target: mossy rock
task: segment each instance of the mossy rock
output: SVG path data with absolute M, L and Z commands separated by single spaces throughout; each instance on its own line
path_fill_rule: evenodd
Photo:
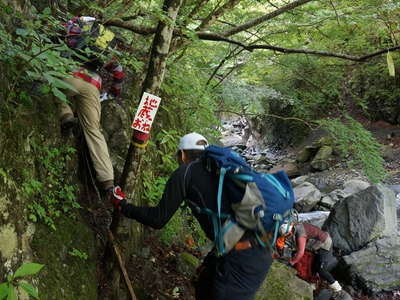
M 39 283 L 39 294 L 41 299 L 52 300 L 66 299 L 75 300 L 97 300 L 97 258 L 95 237 L 92 231 L 82 222 L 65 217 L 56 222 L 57 231 L 53 231 L 46 226 L 42 225 L 38 225 L 31 245 L 35 256 L 35 262 L 46 265 L 38 275 Z M 74 248 L 87 255 L 86 259 L 76 256 L 70 254 Z
M 296 276 L 296 271 L 292 268 L 285 265 L 277 261 L 274 261 L 270 269 L 266 279 L 263 284 L 260 288 L 256 295 L 256 300 L 273 300 L 277 299 L 282 300 L 313 300 L 313 289 L 312 285 L 302 280 Z
M 322 146 L 311 163 L 311 165 L 314 169 L 322 171 L 328 169 L 331 163 L 332 156 L 333 150 L 331 146 Z
M 297 158 L 296 160 L 301 163 L 307 162 L 307 161 L 311 160 L 313 156 L 317 153 L 318 150 L 319 149 L 311 146 L 307 146 L 302 150 L 301 150 L 297 156 Z
M 198 258 L 197 258 L 189 253 L 184 252 L 179 255 L 178 260 L 178 268 L 179 272 L 190 276 L 195 274 L 196 270 L 200 263 Z

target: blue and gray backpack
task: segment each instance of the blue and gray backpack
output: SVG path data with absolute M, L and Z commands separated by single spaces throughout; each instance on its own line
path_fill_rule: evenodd
M 252 169 L 239 154 L 231 149 L 212 145 L 206 148 L 204 157 L 207 168 L 211 169 L 219 173 L 219 183 L 217 199 L 217 211 L 215 212 L 207 208 L 201 208 L 201 212 L 210 215 L 213 221 L 214 237 L 214 241 L 218 255 L 223 255 L 230 251 L 240 239 L 247 230 L 252 230 L 256 232 L 257 239 L 262 246 L 268 246 L 274 248 L 280 224 L 290 221 L 293 213 L 294 195 L 289 178 L 283 170 L 273 174 L 259 173 Z M 231 206 L 234 215 L 228 215 L 221 212 L 222 193 L 228 192 Z M 240 192 L 234 193 L 230 192 L 235 190 Z

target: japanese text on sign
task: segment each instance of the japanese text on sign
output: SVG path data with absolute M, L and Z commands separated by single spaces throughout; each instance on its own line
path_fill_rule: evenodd
M 161 98 L 158 97 L 145 92 L 144 91 L 142 98 L 131 127 L 136 130 L 146 133 L 149 133 L 154 119 L 157 111 L 160 104 Z

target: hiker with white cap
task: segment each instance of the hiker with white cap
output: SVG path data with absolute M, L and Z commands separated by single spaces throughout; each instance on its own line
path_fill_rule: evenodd
M 211 210 L 217 210 L 218 179 L 218 175 L 206 168 L 203 158 L 205 149 L 208 145 L 207 139 L 198 133 L 189 133 L 180 139 L 177 154 L 179 166 L 171 175 L 166 185 L 161 199 L 157 206 L 153 207 L 136 206 L 123 199 L 114 198 L 113 204 L 126 217 L 134 219 L 143 224 L 158 229 L 162 228 L 172 217 L 185 200 L 191 209 L 193 214 L 209 239 L 214 240 L 213 222 L 209 216 L 198 211 L 197 207 L 205 207 Z M 257 290 L 264 280 L 272 262 L 271 254 L 266 248 L 259 246 L 253 231 L 247 231 L 233 249 L 223 256 L 218 256 L 214 248 L 207 256 L 199 268 L 198 279 L 195 284 L 195 294 L 197 300 L 253 300 Z M 222 200 L 221 212 L 227 214 L 232 210 L 228 200 L 228 193 L 223 193 Z

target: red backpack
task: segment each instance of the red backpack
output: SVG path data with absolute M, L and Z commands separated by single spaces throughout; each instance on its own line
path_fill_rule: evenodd
M 297 271 L 297 276 L 306 281 L 310 283 L 317 283 L 319 279 L 318 275 L 313 271 L 313 264 L 315 260 L 315 254 L 307 250 L 306 249 L 302 258 L 301 258 L 299 262 L 294 265 L 294 266 Z

